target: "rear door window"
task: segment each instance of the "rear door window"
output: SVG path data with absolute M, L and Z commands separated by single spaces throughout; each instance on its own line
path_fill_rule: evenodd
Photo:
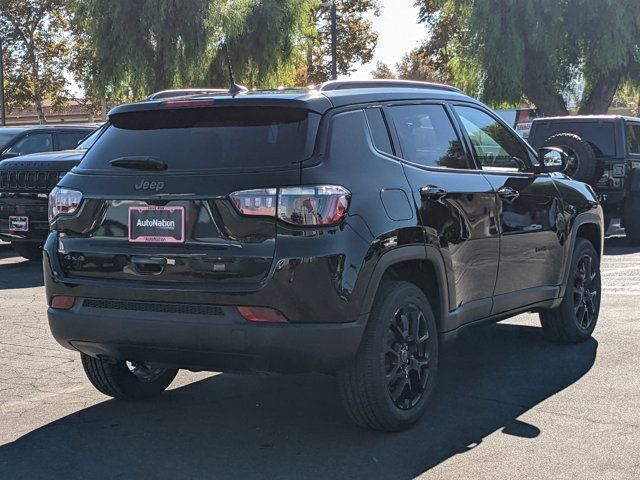
M 413 163 L 428 167 L 438 167 L 458 169 L 469 169 L 466 155 L 459 138 L 443 106 L 439 105 L 402 105 L 389 108 L 401 145 L 403 158 Z
M 170 171 L 257 169 L 288 166 L 307 159 L 312 155 L 320 116 L 300 108 L 266 107 L 215 107 L 211 108 L 191 108 L 130 112 L 114 115 L 110 119 L 111 124 L 84 157 L 79 167 L 88 170 L 112 170 L 111 160 L 130 157 L 149 157 L 165 163 Z

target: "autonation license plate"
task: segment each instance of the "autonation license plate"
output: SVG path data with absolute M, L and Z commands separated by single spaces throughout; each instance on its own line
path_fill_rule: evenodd
M 129 242 L 135 242 L 158 243 L 183 243 L 185 240 L 185 208 L 180 206 L 149 206 L 145 207 L 129 207 Z
M 29 218 L 25 216 L 9 216 L 9 231 L 18 232 L 29 232 Z

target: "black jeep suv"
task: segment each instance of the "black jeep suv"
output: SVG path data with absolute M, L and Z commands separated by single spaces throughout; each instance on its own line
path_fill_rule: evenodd
M 80 161 L 85 152 L 95 141 L 102 130 L 98 129 L 85 138 L 72 150 L 24 155 L 17 158 L 0 162 L 0 239 L 9 241 L 18 254 L 30 260 L 41 260 L 41 247 L 49 233 L 48 210 L 48 195 L 62 177 Z
M 591 187 L 560 174 L 565 156 L 552 148 L 536 153 L 488 108 L 450 87 L 422 83 L 331 82 L 311 91 L 299 90 L 209 96 L 123 105 L 110 111 L 108 127 L 76 168 L 67 174 L 50 196 L 50 219 L 53 231 L 46 241 L 44 261 L 49 324 L 58 343 L 80 352 L 86 375 L 98 390 L 113 397 L 135 399 L 159 394 L 170 384 L 178 369 L 220 370 L 314 371 L 336 373 L 346 409 L 356 423 L 380 430 L 399 430 L 420 418 L 435 388 L 439 346 L 469 324 L 505 319 L 526 311 L 539 312 L 544 332 L 554 341 L 579 342 L 589 338 L 597 322 L 600 300 L 599 266 L 603 242 L 603 214 Z

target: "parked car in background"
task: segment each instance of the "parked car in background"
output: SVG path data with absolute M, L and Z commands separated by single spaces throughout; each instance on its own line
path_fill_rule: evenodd
M 62 177 L 80 161 L 85 152 L 96 140 L 101 133 L 100 129 L 94 131 L 72 150 L 25 155 L 0 162 L 0 239 L 10 242 L 15 251 L 20 255 L 30 260 L 37 260 L 41 258 L 41 249 L 49 232 L 47 213 L 48 197 L 49 193 Z
M 0 127 L 0 161 L 34 153 L 68 150 L 76 148 L 80 141 L 96 129 L 99 125 L 88 125 L 48 125 L 28 126 Z
M 530 135 L 529 142 L 534 148 L 553 146 L 562 148 L 568 155 L 567 175 L 577 180 L 590 184 L 598 194 L 608 225 L 612 218 L 619 218 L 629 240 L 635 244 L 640 244 L 640 118 L 620 116 L 567 116 L 565 117 L 543 118 L 534 120 Z
M 336 374 L 346 412 L 360 426 L 387 431 L 401 430 L 416 422 L 425 411 L 436 386 L 440 345 L 470 325 L 498 321 L 525 312 L 538 312 L 546 336 L 552 341 L 574 343 L 589 340 L 598 320 L 600 301 L 600 261 L 603 245 L 603 214 L 591 187 L 562 175 L 566 157 L 556 147 L 535 151 L 487 107 L 450 86 L 404 81 L 335 81 L 316 88 L 215 95 L 123 105 L 110 111 L 108 127 L 78 165 L 62 179 L 49 197 L 51 232 L 44 247 L 44 272 L 49 324 L 53 335 L 62 346 L 79 353 L 87 377 L 102 394 L 124 399 L 138 399 L 161 394 L 181 369 L 202 370 L 315 371 Z
M 496 113 L 520 135 L 523 139 L 528 140 L 529 135 L 533 120 L 543 116 L 541 109 L 525 108 L 518 109 L 502 109 L 496 110 Z

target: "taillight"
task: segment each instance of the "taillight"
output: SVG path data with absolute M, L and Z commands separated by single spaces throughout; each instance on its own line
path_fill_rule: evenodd
M 276 215 L 277 199 L 277 188 L 260 189 L 240 191 L 231 194 L 230 197 L 234 205 L 238 212 L 244 215 L 255 216 L 270 216 L 272 217 Z
M 83 195 L 80 191 L 69 189 L 62 187 L 55 187 L 49 194 L 48 216 L 50 224 L 58 217 L 64 215 L 71 215 L 75 214 L 82 200 Z
M 349 206 L 350 192 L 343 187 L 334 185 L 318 185 L 314 186 L 288 187 L 239 191 L 232 193 L 230 197 L 239 214 L 251 216 L 266 216 L 275 217 L 284 222 L 291 224 L 305 226 L 330 226 L 338 224 L 345 216 Z

